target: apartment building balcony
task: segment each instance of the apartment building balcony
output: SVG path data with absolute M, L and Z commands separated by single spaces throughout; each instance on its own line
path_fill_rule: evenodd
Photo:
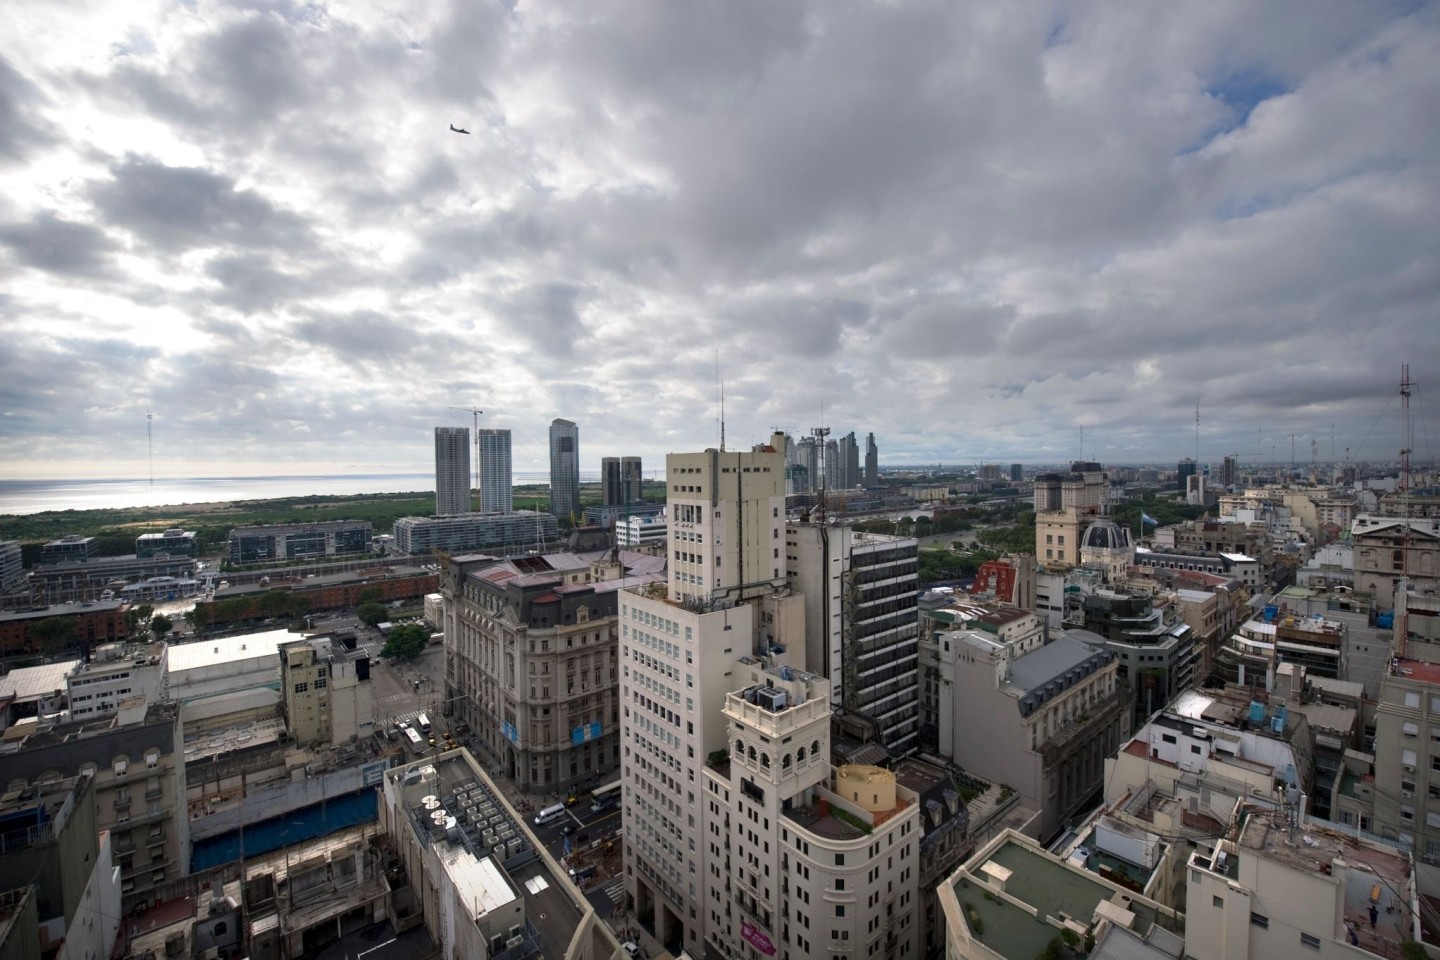
M 137 812 L 126 819 L 117 819 L 113 827 L 118 830 L 123 830 L 128 828 L 147 824 L 167 818 L 170 814 L 162 808 L 157 810 Z
M 1127 708 L 1126 697 L 1127 688 L 1117 686 L 1111 694 L 1084 708 L 1079 719 L 1050 737 L 1040 748 L 1044 764 L 1049 767 L 1058 763 L 1068 750 L 1084 739 L 1103 730 L 1106 726 L 1117 721 Z

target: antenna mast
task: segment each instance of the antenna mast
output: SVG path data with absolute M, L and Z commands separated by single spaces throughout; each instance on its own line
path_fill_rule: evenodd
M 821 524 L 826 523 L 827 505 L 827 496 L 826 483 L 827 477 L 826 448 L 826 439 L 830 433 L 830 428 L 822 426 L 811 429 L 811 433 L 816 442 L 817 468 L 819 480 L 816 509 L 814 515 L 814 522 Z
M 152 507 L 153 505 L 153 439 L 152 426 L 153 416 L 150 408 L 147 404 L 147 444 L 149 463 L 149 491 L 152 497 Z
M 1410 481 L 1410 458 L 1413 428 L 1409 412 L 1411 389 L 1415 384 L 1410 380 L 1408 364 L 1403 364 L 1400 391 L 1402 402 L 1402 439 L 1400 481 L 1402 524 L 1401 548 L 1402 560 L 1402 575 L 1399 590 L 1408 592 L 1409 557 L 1411 532 L 1409 493 Z M 1396 605 L 1396 649 L 1398 656 L 1404 657 L 1408 638 L 1408 598 L 1402 595 Z

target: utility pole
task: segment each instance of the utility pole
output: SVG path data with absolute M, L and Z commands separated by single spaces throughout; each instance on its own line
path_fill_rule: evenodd
M 474 478 L 474 493 L 472 497 L 479 494 L 480 462 L 480 440 L 478 430 L 478 418 L 484 411 L 480 409 L 456 406 L 449 406 L 448 409 L 464 411 L 472 413 L 473 426 L 472 430 L 475 449 Z M 472 509 L 475 505 L 473 499 L 470 504 Z

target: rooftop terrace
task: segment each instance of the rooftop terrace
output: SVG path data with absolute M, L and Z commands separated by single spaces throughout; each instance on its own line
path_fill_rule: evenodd
M 996 848 L 973 871 L 967 866 L 965 873 L 973 874 L 976 880 L 961 877 L 954 891 L 974 937 L 1002 957 L 1028 960 L 1040 954 L 1064 927 L 1083 937 L 1099 919 L 1127 919 L 1129 929 L 1143 937 L 1162 917 L 1154 907 L 1125 891 L 1066 864 L 1040 850 L 1011 838 Z M 1174 925 L 1174 919 L 1164 916 L 1164 925 Z

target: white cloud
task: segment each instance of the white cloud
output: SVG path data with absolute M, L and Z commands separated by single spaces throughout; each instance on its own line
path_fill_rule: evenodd
M 351 8 L 287 2 L 18 3 L 0 25 L 0 258 L 8 278 L 0 310 L 15 349 L 0 363 L 0 461 L 26 474 L 106 470 L 82 439 L 111 435 L 153 403 L 166 419 L 166 441 L 208 472 L 275 472 L 287 462 L 426 470 L 430 426 L 469 421 L 448 406 L 483 406 L 487 421 L 516 430 L 517 463 L 543 454 L 547 421 L 559 415 L 580 423 L 584 456 L 686 449 L 715 442 L 715 354 L 722 362 L 732 443 L 818 424 L 877 434 L 885 460 L 1058 460 L 1075 454 L 1082 424 L 1087 454 L 1110 461 L 1169 460 L 1193 452 L 1193 404 L 1205 409 L 1202 457 L 1252 449 L 1261 436 L 1338 436 L 1359 457 L 1392 458 L 1399 428 L 1373 427 L 1408 359 L 1423 386 L 1437 344 L 1440 28 L 1433 5 L 1301 1 L 1127 8 L 1096 4 L 696 2 L 373 4 Z

